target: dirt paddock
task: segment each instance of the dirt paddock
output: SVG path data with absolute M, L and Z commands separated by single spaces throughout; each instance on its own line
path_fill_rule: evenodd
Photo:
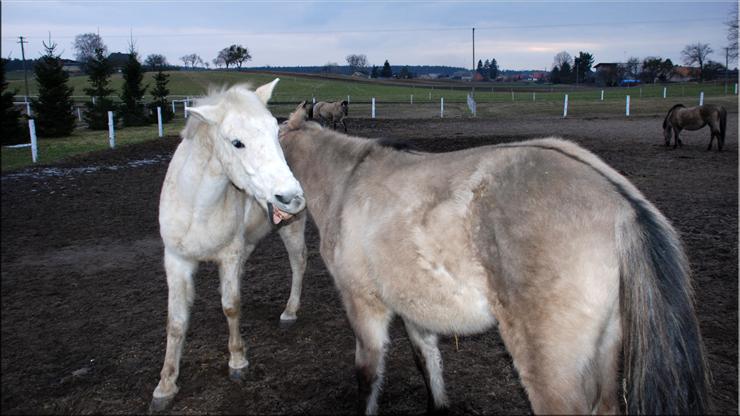
M 158 198 L 167 163 L 179 139 L 174 137 L 78 158 L 62 164 L 2 174 L 2 414 L 97 413 L 144 413 L 147 408 L 164 358 L 167 291 L 157 221 Z M 663 147 L 659 118 L 524 118 L 513 120 L 430 119 L 426 120 L 348 120 L 350 134 L 407 139 L 421 149 L 437 152 L 551 135 L 572 139 L 595 153 L 631 180 L 670 219 L 682 235 L 692 266 L 698 313 L 714 382 L 713 397 L 717 414 L 738 413 L 738 116 L 730 113 L 726 149 L 721 153 L 705 151 L 709 131 L 683 133 L 684 148 L 673 150 Z M 239 385 L 227 380 L 227 328 L 220 304 L 217 269 L 211 264 L 202 264 L 196 277 L 196 297 L 181 367 L 180 390 L 171 412 L 178 414 L 339 414 L 355 412 L 354 338 L 329 275 L 319 255 L 317 230 L 310 224 L 308 231 L 309 258 L 299 319 L 292 327 L 279 328 L 279 316 L 289 295 L 290 269 L 285 251 L 276 233 L 265 239 L 248 261 L 244 275 L 241 329 L 247 343 L 250 366 L 247 380 Z M 440 343 L 452 414 L 504 414 L 532 412 L 511 361 L 495 329 L 475 337 L 443 337 Z M 380 401 L 380 413 L 423 413 L 426 408 L 425 386 L 414 365 L 410 346 L 399 320 L 392 325 L 385 384 Z

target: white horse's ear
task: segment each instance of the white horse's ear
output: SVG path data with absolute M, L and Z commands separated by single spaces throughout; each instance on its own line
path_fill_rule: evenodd
M 211 105 L 205 105 L 197 107 L 189 107 L 187 110 L 189 115 L 191 115 L 195 117 L 199 120 L 204 122 L 210 125 L 216 124 L 218 121 L 220 113 L 217 106 Z
M 273 90 L 275 86 L 279 81 L 281 79 L 277 78 L 271 82 L 267 84 L 261 86 L 255 90 L 255 93 L 265 105 L 267 104 L 270 99 L 272 95 Z

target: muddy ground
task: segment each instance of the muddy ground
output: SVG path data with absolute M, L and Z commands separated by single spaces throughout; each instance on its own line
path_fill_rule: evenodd
M 179 139 L 170 138 L 77 158 L 55 166 L 2 174 L 2 414 L 72 413 L 145 413 L 164 357 L 167 292 L 157 220 L 158 196 L 168 161 Z M 715 385 L 713 395 L 717 413 L 738 413 L 738 120 L 736 112 L 730 114 L 726 152 L 705 151 L 708 132 L 685 133 L 683 149 L 669 150 L 662 146 L 660 118 L 520 118 L 516 120 L 349 120 L 351 134 L 409 139 L 421 149 L 437 152 L 555 134 L 569 138 L 592 150 L 636 184 L 670 219 L 683 237 L 693 270 L 698 313 Z M 229 414 L 341 414 L 355 411 L 356 387 L 353 369 L 354 339 L 330 277 L 319 256 L 317 230 L 311 225 L 308 231 L 309 260 L 298 322 L 289 328 L 279 328 L 278 319 L 289 293 L 290 273 L 287 257 L 277 234 L 266 238 L 248 261 L 244 278 L 242 332 L 248 344 L 249 376 L 239 385 L 227 380 L 227 326 L 219 303 L 217 269 L 211 264 L 203 264 L 196 277 L 196 297 L 181 369 L 180 390 L 171 412 L 178 414 L 224 413 Z M 484 414 L 531 413 L 510 358 L 495 330 L 477 336 L 441 339 L 444 371 L 453 413 Z M 424 384 L 414 365 L 409 344 L 399 320 L 392 327 L 385 384 L 380 403 L 381 413 L 424 413 L 426 402 Z

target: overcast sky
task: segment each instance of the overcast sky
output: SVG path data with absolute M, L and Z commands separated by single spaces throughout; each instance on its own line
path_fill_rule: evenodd
M 592 53 L 596 62 L 622 62 L 631 57 L 661 56 L 681 63 L 681 51 L 686 44 L 698 42 L 709 43 L 715 52 L 709 58 L 724 63 L 727 28 L 725 24 L 736 2 L 680 1 L 660 2 L 550 1 L 503 2 L 497 1 L 272 1 L 104 1 L 22 1 L 2 0 L 2 57 L 21 58 L 18 36 L 27 37 L 26 57 L 40 57 L 43 42 L 51 36 L 65 58 L 74 58 L 73 42 L 75 35 L 88 32 L 99 33 L 111 52 L 127 50 L 131 34 L 141 56 L 163 53 L 171 64 L 182 64 L 179 57 L 194 52 L 210 63 L 220 49 L 234 43 L 247 47 L 253 58 L 246 66 L 322 65 L 330 61 L 344 65 L 346 54 L 366 54 L 370 64 L 382 65 L 387 58 L 392 65 L 441 65 L 469 67 L 473 64 L 471 30 L 475 26 L 475 55 L 477 59 L 495 58 L 502 69 L 550 69 L 555 53 L 566 51 L 572 55 L 585 51 Z

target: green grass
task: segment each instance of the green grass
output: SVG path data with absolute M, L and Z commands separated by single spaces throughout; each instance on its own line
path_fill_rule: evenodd
M 68 157 L 109 148 L 108 131 L 92 131 L 82 128 L 75 130 L 71 136 L 58 138 L 38 138 L 38 144 L 39 164 L 48 164 L 60 161 Z M 116 148 L 158 138 L 157 124 L 149 126 L 124 128 L 116 131 Z M 3 148 L 0 152 L 2 171 L 17 169 L 32 165 L 31 152 L 30 147 L 20 148 Z M 177 135 L 184 125 L 183 119 L 177 118 L 170 123 L 164 125 L 164 135 Z
M 369 102 L 372 97 L 385 102 L 410 102 L 412 94 L 415 102 L 438 102 L 442 96 L 448 102 L 464 102 L 472 84 L 461 82 L 447 82 L 434 87 L 419 86 L 412 83 L 405 85 L 390 85 L 379 82 L 359 82 L 348 79 L 330 79 L 306 76 L 244 72 L 206 71 L 174 71 L 170 73 L 169 89 L 173 97 L 195 96 L 204 94 L 209 85 L 229 85 L 241 82 L 249 82 L 256 86 L 269 82 L 276 76 L 281 78 L 273 97 L 274 102 L 299 102 L 304 99 L 331 100 L 345 99 L 349 95 L 352 102 Z M 602 89 L 594 86 L 552 85 L 529 83 L 500 84 L 496 83 L 475 83 L 475 98 L 479 102 L 531 101 L 533 92 L 537 101 L 561 101 L 567 92 L 569 99 L 598 99 Z M 706 97 L 726 95 L 724 84 L 721 82 L 666 84 L 668 99 L 683 99 L 698 98 L 700 91 L 704 91 Z M 627 88 L 621 87 L 604 88 L 604 100 L 623 100 L 628 93 L 632 98 L 662 98 L 664 86 L 658 84 Z M 88 100 L 83 91 L 88 85 L 87 76 L 70 77 L 69 83 L 74 89 L 75 99 L 81 102 Z M 8 74 L 9 88 L 21 94 L 24 89 L 22 76 L 16 71 Z M 113 74 L 111 87 L 120 92 L 123 81 L 121 74 Z M 37 86 L 32 76 L 29 80 L 30 95 L 37 95 Z M 144 82 L 153 85 L 152 72 L 145 74 Z M 727 94 L 732 95 L 734 86 L 730 85 Z M 451 89 L 452 86 L 463 89 L 459 90 Z

